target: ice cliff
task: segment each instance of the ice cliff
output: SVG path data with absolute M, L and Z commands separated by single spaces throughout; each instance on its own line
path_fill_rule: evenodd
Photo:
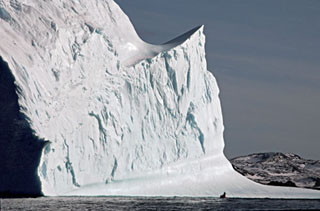
M 253 183 L 234 171 L 231 165 L 224 156 L 223 123 L 218 87 L 214 77 L 207 69 L 205 54 L 205 38 L 202 25 L 162 45 L 153 45 L 146 43 L 139 38 L 128 18 L 112 0 L 84 1 L 80 0 L 66 1 L 14 0 L 6 1 L 0 0 L 0 55 L 13 76 L 18 98 L 19 111 L 37 140 L 46 141 L 38 164 L 37 173 L 41 183 L 41 191 L 46 195 L 163 195 L 216 196 L 225 191 L 231 196 L 258 197 L 319 197 L 319 192 L 281 188 L 266 187 Z

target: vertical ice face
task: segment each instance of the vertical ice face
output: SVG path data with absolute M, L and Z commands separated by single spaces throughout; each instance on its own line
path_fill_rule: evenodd
M 68 90 L 68 95 L 63 97 L 65 105 L 60 111 L 60 115 L 47 122 L 49 129 L 43 133 L 53 135 L 45 138 L 53 142 L 45 148 L 39 170 L 44 193 L 49 194 L 62 194 L 89 184 L 102 183 L 110 183 L 121 180 L 129 180 L 159 170 L 164 166 L 188 159 L 198 159 L 206 155 L 222 155 L 223 145 L 223 125 L 217 86 L 214 77 L 207 71 L 204 50 L 204 36 L 201 27 L 181 45 L 167 51 L 161 52 L 155 57 L 143 60 L 136 64 L 129 66 L 124 66 L 112 50 L 107 51 L 97 46 L 102 46 L 99 40 L 88 40 L 88 46 L 96 46 L 96 52 L 108 52 L 103 56 L 90 56 L 83 50 L 84 60 L 78 68 L 89 77 L 82 80 L 78 88 Z
M 43 194 L 48 195 L 81 194 L 86 195 L 116 194 L 121 195 L 216 195 L 228 190 L 231 196 L 248 196 L 242 189 L 252 187 L 252 196 L 266 196 L 266 192 L 259 186 L 252 183 L 235 172 L 223 154 L 223 124 L 217 84 L 212 74 L 208 72 L 205 56 L 203 27 L 198 27 L 162 45 L 153 45 L 143 42 L 137 35 L 128 18 L 112 0 L 83 1 L 79 0 L 65 1 L 17 0 L 13 1 L 0 1 L 0 54 L 12 72 L 18 91 L 20 111 L 27 117 L 31 128 L 37 137 L 51 142 L 44 147 L 38 169 Z
M 223 152 L 223 126 L 217 84 L 212 74 L 208 72 L 205 59 L 203 27 L 196 28 L 176 39 L 159 46 L 147 44 L 138 37 L 128 18 L 113 1 L 98 1 L 94 2 L 70 1 L 51 2 L 35 1 L 12 1 L 1 3 L 1 31 L 2 37 L 1 54 L 9 64 L 18 85 L 22 90 L 18 100 L 23 111 L 30 119 L 30 124 L 38 136 L 51 142 L 44 149 L 38 170 L 44 194 L 61 194 L 89 184 L 100 183 L 109 183 L 161 169 L 163 166 L 187 159 L 198 159 L 206 155 L 217 155 Z

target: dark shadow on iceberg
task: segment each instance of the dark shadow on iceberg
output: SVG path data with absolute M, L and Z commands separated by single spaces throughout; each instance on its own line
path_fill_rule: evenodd
M 198 26 L 179 36 L 163 44 L 163 45 L 170 44 L 174 44 L 174 42 L 177 46 L 178 45 L 184 42 L 188 39 L 197 31 L 202 27 L 203 27 L 203 25 L 199 25 L 201 26 Z
M 39 178 L 37 174 L 37 170 L 39 163 L 42 149 L 46 142 L 37 138 L 30 126 L 25 115 L 20 112 L 20 107 L 18 103 L 18 97 L 17 93 L 19 90 L 14 82 L 14 78 L 6 62 L 0 56 L 0 197 L 6 197 L 37 196 L 41 195 L 41 186 Z

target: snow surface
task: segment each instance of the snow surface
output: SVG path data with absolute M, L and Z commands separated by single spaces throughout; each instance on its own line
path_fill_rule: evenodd
M 38 171 L 42 186 L 42 192 L 46 195 L 92 195 L 217 196 L 224 192 L 230 197 L 299 197 L 320 198 L 320 192 L 290 188 L 268 187 L 254 183 L 236 172 L 224 155 L 223 122 L 219 96 L 219 90 L 214 76 L 208 71 L 205 56 L 205 38 L 202 25 L 162 45 L 153 45 L 146 43 L 139 38 L 128 18 L 121 10 L 117 4 L 110 0 L 99 1 L 65 0 L 56 1 L 28 0 L 0 1 L 0 55 L 8 64 L 21 90 L 18 94 L 21 110 L 29 119 L 32 128 L 38 137 L 50 141 L 43 151 Z

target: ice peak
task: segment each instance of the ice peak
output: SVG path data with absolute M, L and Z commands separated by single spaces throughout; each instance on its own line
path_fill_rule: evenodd
M 168 44 L 172 44 L 179 45 L 186 41 L 187 40 L 191 38 L 191 36 L 192 36 L 198 32 L 200 33 L 204 33 L 203 32 L 204 25 L 199 25 L 201 26 L 198 26 L 175 38 L 165 43 L 164 44 L 164 45 Z
M 198 33 L 203 34 L 203 25 L 202 25 L 192 29 L 181 35 L 180 35 L 173 39 L 160 45 L 156 45 L 150 44 L 142 40 L 138 40 L 140 41 L 135 43 L 129 42 L 127 42 L 123 47 L 125 50 L 122 55 L 123 59 L 122 60 L 124 65 L 128 67 L 134 65 L 143 60 L 152 58 L 163 52 L 169 51 L 170 50 L 182 44 Z

